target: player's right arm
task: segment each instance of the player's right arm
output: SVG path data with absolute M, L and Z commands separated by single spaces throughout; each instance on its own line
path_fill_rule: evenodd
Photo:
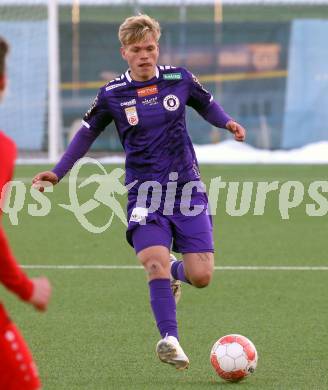
M 93 142 L 112 120 L 112 118 L 103 95 L 103 89 L 101 89 L 90 108 L 83 118 L 81 127 L 69 145 L 61 159 L 54 168 L 50 171 L 41 172 L 34 177 L 32 181 L 33 186 L 43 193 L 44 190 L 44 182 L 49 182 L 55 186 L 60 181 L 79 159 L 83 157 L 90 148 Z
M 0 254 L 1 258 L 0 265 L 0 282 L 9 290 L 18 296 L 23 300 L 33 305 L 38 310 L 43 311 L 47 309 L 51 294 L 51 287 L 50 283 L 46 277 L 29 278 L 18 265 L 11 251 L 6 236 L 0 224 Z
M 38 310 L 46 310 L 51 294 L 51 286 L 47 278 L 43 277 L 35 278 L 30 279 L 18 265 L 11 250 L 6 236 L 1 224 L 1 218 L 0 221 L 0 282 L 9 290 L 17 295 L 23 300 L 30 303 Z M 0 192 L 1 196 L 0 203 L 0 218 L 1 216 L 2 202 L 6 201 L 3 191 L 4 186 L 12 179 L 15 157 L 16 159 L 16 149 L 14 144 L 10 139 L 0 132 L 0 154 L 1 158 L 0 181 Z

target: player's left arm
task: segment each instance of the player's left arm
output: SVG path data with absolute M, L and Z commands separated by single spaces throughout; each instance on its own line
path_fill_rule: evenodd
M 246 132 L 245 128 L 235 121 L 231 119 L 226 123 L 226 127 L 230 132 L 234 134 L 234 136 L 235 140 L 241 142 L 245 140 L 246 136 Z
M 226 129 L 230 131 L 234 136 L 235 140 L 240 142 L 244 141 L 246 136 L 246 132 L 245 128 L 235 121 L 227 114 L 226 114 L 221 106 L 216 102 L 212 100 L 209 104 L 207 108 L 198 111 L 203 118 L 214 126 Z
M 220 128 L 226 129 L 233 133 L 236 141 L 244 141 L 246 136 L 246 131 L 244 127 L 234 120 L 224 110 L 218 102 L 214 101 L 213 97 L 201 84 L 196 77 L 188 72 L 190 82 L 189 97 L 187 104 L 195 109 L 203 118 L 214 126 Z

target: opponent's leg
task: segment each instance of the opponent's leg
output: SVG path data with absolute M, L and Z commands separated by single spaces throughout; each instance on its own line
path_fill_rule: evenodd
M 16 326 L 11 321 L 0 329 L 0 389 L 7 390 L 41 390 L 41 385 L 36 367 L 28 347 Z

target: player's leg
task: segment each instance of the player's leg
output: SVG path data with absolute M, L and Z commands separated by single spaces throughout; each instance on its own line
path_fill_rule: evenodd
M 199 288 L 206 287 L 209 283 L 211 279 L 213 273 L 214 267 L 214 254 L 211 252 L 205 252 L 201 253 L 187 253 L 183 254 L 183 261 L 177 261 L 172 262 L 171 271 L 174 278 L 181 281 L 192 285 Z
M 182 260 L 178 260 L 175 258 L 171 258 L 171 275 L 173 279 L 184 283 L 192 284 L 187 278 L 185 271 L 185 268 L 184 263 Z
M 175 215 L 172 219 L 174 226 L 174 246 L 175 250 L 183 254 L 183 261 L 174 261 L 171 266 L 171 273 L 173 278 L 192 285 L 196 287 L 206 287 L 210 281 L 214 267 L 214 247 L 212 221 L 210 216 L 204 213 L 191 217 L 187 217 L 183 215 Z
M 177 259 L 171 252 L 170 254 L 170 280 L 171 288 L 176 304 L 178 303 L 181 297 L 182 283 L 179 279 L 175 279 L 172 274 L 172 266 L 174 267 L 177 263 L 178 260 Z
M 206 287 L 210 282 L 214 269 L 214 254 L 211 252 L 204 252 L 202 253 L 185 253 L 183 256 L 183 261 L 185 276 L 190 283 L 194 286 L 200 288 Z
M 171 234 L 166 230 L 154 223 L 150 223 L 146 225 L 141 225 L 133 231 L 132 240 L 139 260 L 144 267 L 147 274 L 150 294 L 150 302 L 157 326 L 162 338 L 157 345 L 156 350 L 161 361 L 174 365 L 178 369 L 183 369 L 188 367 L 189 361 L 179 344 L 178 337 L 178 329 L 176 315 L 176 304 L 172 293 L 170 281 L 170 257 L 169 248 L 171 244 Z
M 37 370 L 30 352 L 24 340 L 19 331 L 13 323 L 9 322 L 6 326 L 1 327 L 0 336 L 0 389 L 9 390 L 40 390 L 41 386 Z
M 148 277 L 150 296 L 150 301 L 159 332 L 163 338 L 167 335 L 176 337 L 178 340 L 178 329 L 176 317 L 176 307 L 170 285 L 169 270 L 169 249 L 163 246 L 153 246 L 144 249 L 137 253 L 138 258 L 144 267 Z

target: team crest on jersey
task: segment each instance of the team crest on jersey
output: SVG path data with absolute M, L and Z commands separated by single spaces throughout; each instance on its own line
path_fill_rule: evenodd
M 163 104 L 166 110 L 170 111 L 174 111 L 178 109 L 180 105 L 180 102 L 178 97 L 172 94 L 170 94 L 165 97 L 163 101 Z
M 133 107 L 129 107 L 125 108 L 125 112 L 128 123 L 132 126 L 133 126 L 137 125 L 139 121 L 138 114 L 136 108 L 136 106 L 131 106 Z

